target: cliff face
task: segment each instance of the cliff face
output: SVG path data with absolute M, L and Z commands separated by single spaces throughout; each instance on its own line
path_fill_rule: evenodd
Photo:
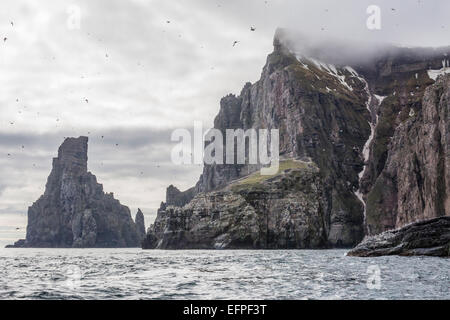
M 448 120 L 448 100 L 445 93 L 449 86 L 447 80 L 434 85 L 437 74 L 450 72 L 449 63 L 450 49 L 411 49 L 387 47 L 375 54 L 362 58 L 356 55 L 339 58 L 336 52 L 324 49 L 297 51 L 281 32 L 277 32 L 274 41 L 274 51 L 268 57 L 259 81 L 253 84 L 246 83 L 239 96 L 229 95 L 221 99 L 219 112 L 213 125 L 225 135 L 225 129 L 280 129 L 280 156 L 285 159 L 311 159 L 318 169 L 322 187 L 321 194 L 326 243 L 329 247 L 349 247 L 357 244 L 365 234 L 372 234 L 402 226 L 409 222 L 448 214 Z M 197 202 L 200 195 L 226 189 L 235 181 L 243 178 L 260 168 L 253 165 L 213 165 L 204 165 L 203 173 L 195 187 L 183 192 L 168 189 L 167 203 L 163 203 L 155 223 L 149 230 L 148 237 L 157 242 L 166 237 L 161 243 L 178 243 L 174 247 L 182 248 L 186 240 L 181 238 L 168 239 L 176 233 L 163 234 L 163 230 L 182 218 L 185 209 Z M 186 224 L 198 218 L 194 210 L 186 214 Z M 169 206 L 174 214 L 167 214 Z M 416 208 L 411 210 L 410 203 Z
M 396 127 L 387 149 L 387 158 L 384 167 L 368 195 L 368 209 L 367 222 L 369 233 L 376 234 L 386 230 L 400 227 L 410 223 L 442 216 L 450 215 L 450 201 L 449 197 L 450 179 L 450 123 L 449 119 L 450 101 L 450 74 L 439 78 L 436 83 L 426 89 L 421 106 L 415 109 L 411 108 L 407 118 Z
M 59 148 L 58 157 L 53 159 L 53 168 L 48 178 L 44 194 L 28 209 L 28 221 L 26 239 L 22 246 L 31 247 L 138 247 L 140 243 L 136 226 L 131 217 L 129 209 L 114 198 L 112 194 L 104 194 L 102 185 L 97 182 L 95 176 L 87 171 L 87 136 L 77 138 L 67 138 Z
M 188 204 L 183 207 L 169 206 L 160 209 L 154 225 L 150 227 L 147 237 L 143 243 L 143 248 L 175 249 L 246 248 L 288 249 L 293 248 L 323 248 L 327 246 L 327 238 L 326 234 L 327 224 L 323 207 L 325 201 L 322 183 L 318 169 L 314 164 L 299 161 L 286 163 L 290 169 L 281 170 L 277 175 L 270 177 L 260 176 L 256 173 L 245 179 L 237 181 L 220 191 L 199 194 Z

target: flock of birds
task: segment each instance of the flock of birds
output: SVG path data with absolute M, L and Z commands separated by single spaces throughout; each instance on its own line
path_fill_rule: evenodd
M 232 44 L 232 47 L 234 47 L 240 43 L 240 41 L 238 40 L 234 40 Z M 251 32 L 255 32 L 257 27 L 251 26 L 250 29 Z M 3 39 L 3 42 L 6 42 L 8 39 L 9 38 L 5 36 Z M 15 22 L 11 21 L 10 22 L 11 27 L 14 27 L 14 23 Z M 89 102 L 88 98 L 84 98 L 85 103 L 89 103 Z M 391 8 L 392 13 L 393 12 L 396 12 L 396 8 Z M 172 22 L 170 20 L 166 20 L 166 23 L 169 24 Z M 9 122 L 10 125 L 14 125 L 14 122 L 12 121 Z M 11 155 L 9 152 L 6 156 L 11 157 Z M 326 29 L 323 27 L 322 26 L 321 31 L 323 31 Z M 106 53 L 105 56 L 107 58 L 110 56 Z M 328 12 L 329 10 L 324 8 L 325 12 Z M 114 145 L 119 146 L 118 142 Z M 421 0 L 418 0 L 419 4 L 421 3 Z M 58 122 L 59 122 L 59 118 L 55 120 Z M 101 136 L 102 140 L 104 137 L 105 136 Z M 24 147 L 22 144 L 22 149 L 24 149 Z M 265 4 L 267 4 L 267 1 L 265 1 Z M 16 102 L 18 102 L 18 99 L 16 99 Z M 219 7 L 222 5 L 218 5 Z M 444 28 L 444 26 L 441 27 Z M 21 111 L 18 112 L 21 113 Z
M 249 30 L 253 32 L 257 30 L 256 29 L 254 26 L 251 26 Z M 240 42 L 236 40 L 235 40 L 232 45 L 234 47 Z M 89 103 L 89 99 L 88 98 L 84 98 L 85 103 Z M 5 37 L 4 36 L 3 40 L 5 43 L 8 39 L 9 38 Z M 165 22 L 168 24 L 172 23 L 171 22 L 169 19 Z M 10 157 L 13 155 L 11 153 L 7 153 L 7 156 Z M 10 22 L 11 26 L 14 26 L 14 22 L 12 21 Z M 14 122 L 12 121 L 9 122 L 10 125 L 14 125 Z M 120 145 L 117 143 L 115 143 L 115 146 L 117 147 Z M 110 56 L 106 53 L 105 56 L 107 58 Z M 58 119 L 57 117 L 56 122 L 59 122 L 59 118 Z M 26 148 L 23 145 L 22 144 L 22 149 Z M 160 168 L 160 164 L 155 167 Z M 19 102 L 19 100 L 17 97 L 16 102 Z M 104 137 L 102 134 L 101 139 L 105 138 Z M 19 113 L 22 113 L 22 111 L 19 111 Z M 88 132 L 88 136 L 90 133 L 91 132 Z M 52 58 L 55 59 L 55 57 Z M 32 165 L 35 166 L 35 164 Z M 143 174 L 143 172 L 140 173 Z

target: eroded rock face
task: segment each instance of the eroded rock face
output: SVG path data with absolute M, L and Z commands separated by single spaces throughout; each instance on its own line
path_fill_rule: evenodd
M 368 237 L 355 248 L 348 253 L 349 256 L 369 257 L 391 255 L 413 256 L 420 255 L 446 257 L 450 257 L 450 217 L 442 217 L 414 223 L 397 230 L 384 232 L 375 236 Z
M 368 195 L 368 208 L 367 223 L 369 234 L 377 234 L 383 231 L 401 227 L 412 222 L 450 215 L 450 116 L 450 75 L 444 77 L 440 77 L 437 82 L 426 89 L 420 109 L 415 112 L 411 112 L 408 119 L 398 125 L 388 147 L 388 154 L 385 166 Z
M 318 169 L 314 164 L 310 163 L 303 168 L 289 169 L 277 176 L 256 182 L 239 181 L 220 191 L 197 194 L 191 202 L 183 207 L 168 206 L 158 211 L 158 215 L 154 225 L 150 227 L 143 245 L 143 249 L 210 249 L 257 248 L 278 249 L 309 248 L 325 248 L 327 244 L 327 221 L 324 210 L 324 198 L 322 181 Z
M 97 182 L 95 176 L 87 171 L 87 158 L 88 138 L 83 136 L 78 138 L 67 138 L 59 148 L 58 157 L 53 159 L 53 167 L 47 182 L 44 194 L 28 209 L 28 220 L 26 240 L 21 246 L 28 247 L 138 247 L 140 243 L 136 226 L 131 217 L 129 209 L 114 198 L 112 194 L 104 194 L 102 185 Z

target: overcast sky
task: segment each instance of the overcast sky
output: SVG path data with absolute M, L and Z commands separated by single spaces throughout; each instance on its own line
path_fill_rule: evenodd
M 172 183 L 184 190 L 195 183 L 201 171 L 201 166 L 174 166 L 170 161 L 170 132 L 176 128 L 191 128 L 194 121 L 202 121 L 205 127 L 210 127 L 218 111 L 220 98 L 229 93 L 238 94 L 245 82 L 258 80 L 267 55 L 272 49 L 272 39 L 276 27 L 288 27 L 318 38 L 325 36 L 366 40 L 385 41 L 408 46 L 434 46 L 449 45 L 450 2 L 445 0 L 354 1 L 210 0 L 171 1 L 163 0 L 144 1 L 100 0 L 72 1 L 52 0 L 2 0 L 0 20 L 0 245 L 25 236 L 27 207 L 42 194 L 52 161 L 65 136 L 89 136 L 89 167 L 107 192 L 113 192 L 122 203 L 130 207 L 133 217 L 138 207 L 144 210 L 149 225 L 159 204 L 165 197 L 165 188 Z M 366 8 L 372 4 L 379 5 L 382 13 L 382 29 L 377 32 L 366 28 Z

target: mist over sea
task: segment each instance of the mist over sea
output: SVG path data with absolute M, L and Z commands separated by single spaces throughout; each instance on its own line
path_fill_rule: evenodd
M 298 250 L 258 251 L 252 250 L 226 251 L 186 250 L 180 251 L 135 249 L 0 249 L 0 299 L 450 299 L 450 259 L 428 257 L 403 257 L 391 256 L 375 258 L 345 257 L 346 250 Z

